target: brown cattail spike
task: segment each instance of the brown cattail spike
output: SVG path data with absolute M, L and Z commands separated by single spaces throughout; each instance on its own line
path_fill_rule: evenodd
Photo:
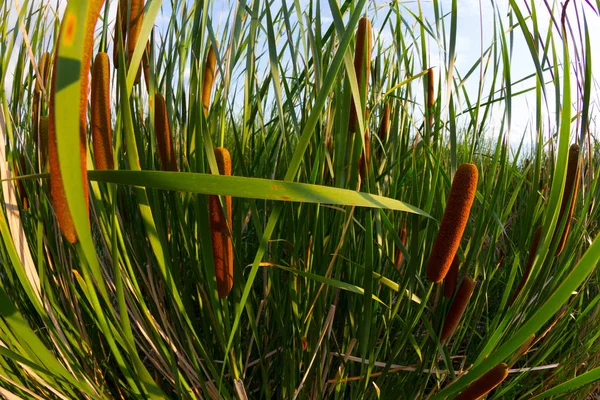
M 232 203 L 231 196 L 224 196 L 224 202 L 227 214 L 226 219 L 218 195 L 209 195 L 209 219 L 211 235 L 211 241 L 214 261 L 215 273 L 219 298 L 223 298 L 227 296 L 233 285 L 233 251 L 230 230 L 232 223 Z M 215 156 L 220 175 L 230 176 L 232 171 L 232 166 L 230 154 L 226 148 L 219 147 L 215 149 Z
M 40 142 L 39 155 L 40 159 L 41 171 L 45 170 L 48 160 L 48 133 L 49 119 L 46 115 L 40 118 L 39 131 Z
M 118 58 L 118 39 L 120 34 L 123 42 L 128 46 L 123 45 L 123 49 L 127 51 L 127 63 L 130 64 L 136 46 L 143 22 L 144 6 L 144 0 L 120 0 L 117 12 L 117 18 L 115 30 L 115 41 L 113 57 L 113 63 L 117 69 L 119 65 Z M 135 84 L 139 83 L 140 75 L 139 67 L 136 75 Z M 127 19 L 127 14 L 130 17 Z
M 121 40 L 121 46 L 125 52 L 126 46 L 125 48 L 128 21 L 127 19 L 128 7 L 128 0 L 119 0 L 116 19 L 115 24 L 115 29 L 113 51 L 113 64 L 116 70 L 119 66 L 118 47 L 119 49 L 118 41 L 120 37 Z
M 365 182 L 370 163 L 370 131 L 367 125 L 365 129 L 364 140 L 364 153 L 360 155 L 359 164 L 359 173 L 362 181 Z M 367 107 L 365 122 L 369 116 L 369 111 Z
M 155 126 L 157 143 L 161 165 L 163 171 L 178 171 L 173 145 L 172 137 L 171 133 L 166 104 L 164 97 L 161 93 L 155 93 Z
M 501 363 L 496 366 L 469 385 L 462 393 L 455 398 L 455 400 L 476 400 L 481 399 L 500 384 L 508 375 L 508 367 L 506 363 Z
M 150 65 L 149 61 L 151 56 L 151 47 L 150 42 L 148 42 L 144 53 L 142 59 L 142 63 L 144 75 L 144 78 L 147 90 L 149 90 L 150 86 Z
M 427 69 L 427 109 L 429 117 L 428 121 L 430 131 L 433 127 L 434 112 L 433 108 L 435 103 L 435 76 L 432 68 Z
M 378 131 L 378 136 L 382 147 L 386 143 L 388 137 L 390 125 L 390 106 L 387 102 L 384 107 L 383 115 L 382 115 Z M 378 151 L 378 155 L 381 155 L 382 148 L 381 146 Z
M 427 278 L 433 282 L 439 282 L 443 280 L 449 269 L 460 244 L 461 239 L 469 217 L 470 211 L 476 192 L 478 177 L 478 172 L 477 167 L 473 164 L 462 164 L 458 168 L 454 177 L 445 210 L 438 233 L 432 248 L 427 265 Z
M 204 111 L 205 116 L 208 116 L 208 112 L 211 104 L 210 100 L 212 88 L 214 83 L 216 71 L 216 56 L 214 47 L 210 45 L 207 55 L 205 64 L 202 95 L 202 100 Z
M 566 222 L 555 255 L 558 256 L 564 248 L 570 228 L 570 223 L 573 214 L 578 191 L 580 171 L 579 158 L 579 144 L 574 144 L 570 147 L 568 159 L 567 173 L 564 191 L 559 216 L 558 224 L 560 224 L 566 213 Z
M 466 275 L 451 305 L 443 325 L 440 341 L 444 343 L 451 337 L 457 327 L 470 299 L 475 287 L 475 281 Z
M 406 244 L 407 234 L 406 223 L 406 219 L 403 224 L 403 226 L 399 233 L 400 239 L 403 246 L 407 245 Z M 395 265 L 396 269 L 399 270 L 401 264 L 403 259 L 403 253 L 401 249 L 397 249 L 397 253 Z
M 92 70 L 91 111 L 92 139 L 96 169 L 101 170 L 110 170 L 114 169 L 112 142 L 112 130 L 110 110 L 110 81 L 109 58 L 105 52 L 99 52 L 95 59 Z
M 354 66 L 357 80 L 359 88 L 361 88 L 364 82 L 365 92 L 365 97 L 368 92 L 372 46 L 372 26 L 370 20 L 366 17 L 362 17 L 357 28 Z M 356 109 L 353 96 L 352 96 L 350 109 L 349 130 L 350 133 L 356 132 L 357 116 Z
M 48 148 L 50 168 L 50 186 L 51 200 L 55 209 L 60 229 L 67 240 L 71 243 L 77 242 L 77 235 L 67 202 L 59 164 L 58 151 L 56 140 L 55 100 L 57 72 L 56 63 L 57 52 L 55 55 L 55 60 L 51 83 L 49 124 L 48 129 Z M 95 25 L 105 0 L 93 0 L 88 3 L 88 8 L 83 33 L 84 37 L 83 52 L 81 60 L 79 106 L 80 132 L 79 154 L 85 205 L 88 206 L 88 188 L 86 158 L 87 107 L 88 100 L 89 67 L 91 60 Z
M 510 301 L 510 305 L 513 303 L 525 284 L 530 274 L 531 270 L 537 251 L 541 237 L 542 231 L 542 226 L 539 226 L 536 230 L 533 237 L 530 248 L 529 254 L 526 265 L 524 270 L 523 275 Z
M 444 280 L 444 298 L 451 298 L 455 292 L 458 276 L 460 262 L 459 257 L 455 255 L 450 268 Z

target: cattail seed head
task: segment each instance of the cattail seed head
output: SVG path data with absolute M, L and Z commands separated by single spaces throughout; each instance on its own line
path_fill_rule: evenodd
M 504 381 L 504 380 L 508 375 L 508 365 L 505 363 L 500 363 L 472 383 L 459 395 L 454 400 L 477 400 L 482 398 Z
M 473 164 L 462 164 L 458 168 L 454 177 L 443 217 L 427 263 L 427 278 L 433 282 L 439 282 L 443 280 L 447 273 L 458 248 L 469 217 L 470 211 L 476 192 L 478 177 L 478 172 L 477 167 Z
M 440 342 L 444 343 L 451 337 L 458 325 L 472 295 L 475 287 L 475 282 L 469 276 L 465 276 L 457 293 L 452 303 L 445 319 L 440 338 Z
M 144 75 L 145 82 L 147 90 L 149 90 L 150 86 L 150 66 L 149 62 L 151 55 L 151 47 L 150 42 L 148 42 L 144 53 L 142 59 L 142 63 Z
M 231 196 L 224 196 L 224 204 L 226 208 L 227 218 L 225 215 L 218 195 L 209 195 L 209 222 L 211 234 L 211 242 L 213 254 L 216 280 L 219 298 L 223 298 L 227 296 L 233 285 L 233 250 L 230 229 L 232 225 L 232 203 Z M 232 171 L 232 166 L 230 154 L 226 148 L 218 147 L 215 150 L 215 156 L 220 175 L 230 176 Z
M 115 41 L 113 57 L 113 63 L 117 69 L 119 65 L 118 58 L 118 40 L 120 32 L 123 43 L 128 44 L 122 48 L 127 51 L 127 63 L 130 64 L 139 36 L 143 22 L 144 8 L 144 0 L 130 0 L 130 8 L 127 0 L 120 0 L 117 12 L 117 19 L 115 27 Z M 138 68 L 135 80 L 136 85 L 139 82 L 141 70 Z M 129 7 L 129 19 L 127 19 L 128 11 Z
M 515 300 L 525 284 L 530 274 L 531 270 L 537 251 L 541 237 L 542 231 L 542 226 L 539 226 L 536 230 L 533 236 L 528 257 L 524 271 L 521 279 L 511 299 L 509 304 L 512 304 Z
M 390 125 L 390 106 L 387 102 L 384 107 L 383 115 L 382 115 L 378 131 L 378 136 L 382 146 L 386 143 L 388 137 Z M 382 147 L 381 146 L 377 154 L 381 154 Z
M 432 68 L 427 69 L 427 108 L 429 115 L 429 122 L 430 130 L 433 125 L 433 121 L 434 115 L 433 109 L 435 102 L 435 76 Z
M 105 52 L 99 52 L 96 57 L 92 69 L 91 111 L 92 138 L 96 168 L 97 170 L 110 170 L 114 169 L 112 142 L 112 130 L 110 110 L 110 76 L 109 57 Z
M 370 21 L 366 16 L 360 19 L 357 30 L 354 64 L 355 71 L 359 88 L 364 84 L 365 88 L 365 94 L 368 93 L 372 46 L 372 26 Z M 352 96 L 350 109 L 349 130 L 350 133 L 356 132 L 357 116 L 354 99 Z
M 39 141 L 40 145 L 39 150 L 39 154 L 41 167 L 41 171 L 44 171 L 48 161 L 48 132 L 49 120 L 48 116 L 40 116 L 39 133 Z
M 204 76 L 203 81 L 202 100 L 204 111 L 205 116 L 208 116 L 208 112 L 210 107 L 210 101 L 211 93 L 215 78 L 216 70 L 216 56 L 214 47 L 211 45 L 208 51 L 205 63 Z
M 155 126 L 157 142 L 162 169 L 164 171 L 178 171 L 177 164 L 174 151 L 172 138 L 165 99 L 161 93 L 155 93 Z
M 579 156 L 579 144 L 574 144 L 570 147 L 568 160 L 566 181 L 560 210 L 558 223 L 560 224 L 566 213 L 566 222 L 555 255 L 558 256 L 564 248 L 570 228 L 570 223 L 573 214 L 578 191 L 580 173 Z
M 460 259 L 455 255 L 449 270 L 444 280 L 444 298 L 451 298 L 455 292 L 458 276 L 460 261 Z
M 48 137 L 48 147 L 50 170 L 50 187 L 51 201 L 55 209 L 59 226 L 64 236 L 71 244 L 78 241 L 74 223 L 69 210 L 59 165 L 58 152 L 56 140 L 56 127 L 55 100 L 57 71 L 56 64 L 57 51 L 54 62 L 55 67 L 52 74 L 49 110 Z M 80 142 L 79 146 L 80 166 L 85 203 L 88 207 L 88 182 L 87 177 L 86 154 L 87 111 L 88 97 L 89 69 L 91 60 L 95 25 L 99 16 L 104 0 L 93 0 L 89 2 L 88 9 L 83 30 L 84 40 L 80 74 L 79 112 L 80 128 Z
M 399 234 L 402 245 L 405 246 L 406 244 L 407 237 L 406 220 L 405 220 Z M 401 264 L 403 259 L 403 254 L 401 250 L 402 249 L 397 249 L 397 253 L 395 265 L 396 269 L 399 270 Z

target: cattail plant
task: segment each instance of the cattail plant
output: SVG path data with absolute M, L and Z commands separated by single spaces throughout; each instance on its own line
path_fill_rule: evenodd
M 433 282 L 439 282 L 443 280 L 447 273 L 458 248 L 469 217 L 470 211 L 476 192 L 478 177 L 478 172 L 477 167 L 473 164 L 462 164 L 458 168 L 454 177 L 443 217 L 427 263 L 427 278 Z
M 402 245 L 405 246 L 406 244 L 407 237 L 406 220 L 405 220 L 401 229 L 398 234 L 400 238 Z M 398 247 L 397 252 L 397 254 L 395 264 L 396 269 L 399 270 L 401 264 L 403 259 L 403 252 Z
M 508 365 L 505 363 L 500 363 L 473 382 L 460 394 L 454 400 L 475 400 L 483 398 L 487 394 L 503 382 L 508 375 Z
M 444 298 L 451 298 L 455 292 L 458 276 L 460 260 L 456 254 L 449 269 L 447 274 L 444 279 Z
M 48 160 L 48 134 L 49 120 L 48 116 L 40 116 L 39 131 L 39 156 L 41 168 L 41 172 L 45 170 Z
M 542 231 L 542 226 L 539 226 L 536 230 L 533 237 L 530 247 L 529 255 L 526 264 L 522 277 L 510 301 L 511 306 L 515 300 L 525 284 L 530 274 L 531 270 L 537 251 L 541 237 Z
M 151 56 L 151 46 L 150 41 L 149 41 L 146 46 L 146 50 L 144 52 L 142 59 L 142 65 L 144 74 L 144 78 L 146 86 L 146 87 L 149 91 L 150 85 L 150 65 L 149 61 Z
M 115 41 L 113 57 L 115 68 L 119 67 L 118 58 L 118 42 L 119 34 L 121 35 L 122 43 L 127 43 L 127 62 L 130 64 L 136 46 L 143 22 L 144 8 L 144 0 L 120 0 L 117 12 L 117 20 L 115 30 Z M 139 67 L 136 75 L 135 84 L 139 83 L 140 75 Z M 127 20 L 128 11 L 129 7 L 129 17 Z M 130 1 L 130 5 L 128 8 L 128 1 Z
M 178 171 L 170 127 L 166 104 L 164 96 L 160 93 L 155 93 L 155 125 L 157 144 L 161 165 L 163 171 Z
M 564 248 L 570 228 L 570 223 L 573 214 L 578 191 L 580 173 L 579 158 L 579 144 L 574 144 L 570 147 L 568 159 L 567 173 L 565 185 L 559 216 L 558 223 L 560 224 L 566 213 L 566 220 L 564 229 L 562 232 L 555 255 L 558 256 Z
M 216 70 L 216 57 L 215 50 L 211 44 L 208 52 L 205 63 L 205 64 L 202 93 L 202 100 L 204 111 L 205 116 L 208 116 L 208 112 L 210 107 L 210 101 L 211 93 L 215 78 Z
M 378 137 L 380 141 L 381 145 L 377 153 L 379 158 L 383 149 L 383 146 L 386 142 L 388 137 L 390 125 L 390 106 L 387 102 L 384 107 L 383 115 L 382 115 L 378 131 Z
M 365 96 L 368 91 L 370 71 L 372 44 L 372 26 L 370 20 L 366 17 L 360 18 L 360 20 L 357 28 L 354 67 L 359 88 L 364 84 L 365 88 Z M 356 132 L 357 116 L 356 109 L 353 96 L 352 96 L 350 109 L 349 130 L 350 134 Z
M 219 298 L 223 298 L 227 296 L 233 285 L 233 250 L 230 229 L 232 225 L 232 203 L 231 196 L 224 196 L 224 203 L 226 210 L 227 216 L 225 216 L 218 195 L 209 195 L 209 222 L 211 234 L 211 240 L 214 262 L 215 273 Z M 226 148 L 219 147 L 215 149 L 215 156 L 220 175 L 231 176 L 232 168 L 231 158 L 229 152 Z
M 465 276 L 457 293 L 452 303 L 445 319 L 440 338 L 441 343 L 445 343 L 452 335 L 457 327 L 472 295 L 475 287 L 475 282 L 470 277 Z
M 431 131 L 433 127 L 434 110 L 433 109 L 435 102 L 435 76 L 432 68 L 427 69 L 427 109 L 429 118 L 428 119 L 429 130 Z
M 112 142 L 112 131 L 110 109 L 110 82 L 109 59 L 108 54 L 101 52 L 96 55 L 92 70 L 91 105 L 91 117 L 92 139 L 96 169 L 101 170 L 114 169 Z
M 367 124 L 365 127 L 364 140 L 364 153 L 360 155 L 359 164 L 359 172 L 361 179 L 361 181 L 365 182 L 370 162 L 370 131 Z M 365 115 L 365 121 L 367 121 L 369 117 L 369 110 L 367 107 Z
M 72 244 L 78 241 L 74 224 L 69 210 L 59 165 L 58 150 L 56 141 L 55 100 L 57 71 L 56 64 L 57 51 L 56 53 L 51 82 L 50 105 L 49 103 L 48 147 L 50 170 L 50 191 L 52 203 L 55 209 L 60 229 L 67 240 Z M 93 45 L 94 28 L 105 0 L 93 0 L 89 2 L 88 9 L 83 29 L 84 41 L 83 52 L 81 60 L 79 104 L 80 133 L 79 154 L 85 202 L 88 206 L 88 187 L 86 157 L 87 109 L 88 101 L 89 66 L 91 61 Z

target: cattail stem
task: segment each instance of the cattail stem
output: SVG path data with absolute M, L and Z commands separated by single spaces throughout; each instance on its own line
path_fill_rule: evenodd
M 50 168 L 50 185 L 51 201 L 55 209 L 60 229 L 67 240 L 71 243 L 77 242 L 78 238 L 68 205 L 59 165 L 58 150 L 56 141 L 55 100 L 57 72 L 56 58 L 58 53 L 56 51 L 51 83 L 51 89 L 49 109 L 50 109 L 48 129 L 48 148 Z M 80 132 L 79 154 L 80 158 L 80 166 L 85 203 L 88 207 L 88 187 L 86 157 L 87 109 L 88 99 L 89 68 L 92 55 L 94 29 L 102 7 L 105 0 L 93 0 L 89 2 L 85 23 L 83 30 L 84 38 L 83 52 L 81 60 L 79 106 Z
M 496 366 L 469 385 L 462 393 L 455 398 L 455 400 L 477 400 L 482 398 L 505 380 L 508 375 L 508 365 L 505 363 L 501 363 Z
M 530 274 L 537 251 L 541 237 L 542 230 L 542 226 L 539 226 L 536 230 L 533 237 L 530 248 L 529 254 L 523 274 L 523 275 L 511 299 L 509 304 L 513 305 L 512 304 L 515 300 L 525 284 Z
M 162 169 L 164 171 L 178 171 L 170 127 L 166 104 L 164 96 L 160 93 L 155 93 L 155 126 L 157 142 Z
M 565 185 L 558 222 L 560 224 L 566 213 L 566 219 L 565 226 L 562 232 L 555 255 L 558 256 L 564 248 L 570 228 L 570 224 L 574 210 L 578 191 L 580 173 L 579 158 L 579 144 L 573 144 L 570 148 L 569 152 L 567 169 L 567 173 Z
M 224 196 L 224 200 L 227 216 L 224 213 L 218 195 L 209 195 L 209 220 L 211 235 L 211 242 L 213 254 L 216 280 L 219 298 L 223 298 L 227 296 L 233 285 L 233 251 L 230 230 L 232 223 L 232 203 L 231 196 Z M 220 175 L 230 176 L 232 171 L 232 166 L 230 154 L 226 148 L 219 147 L 215 149 L 215 156 Z
M 444 343 L 451 337 L 458 325 L 472 295 L 475 287 L 475 281 L 466 275 L 451 305 L 443 325 L 440 341 Z
M 460 259 L 455 255 L 450 268 L 444 280 L 444 298 L 451 298 L 455 292 L 458 276 L 460 261 Z
M 370 20 L 366 17 L 360 18 L 360 20 L 357 28 L 354 67 L 359 88 L 361 88 L 364 82 L 365 92 L 365 97 L 368 92 L 371 60 L 372 44 L 372 26 Z M 350 134 L 356 132 L 357 114 L 354 99 L 352 95 L 350 110 L 349 129 Z M 366 104 L 359 107 L 363 110 L 363 116 Z
M 433 282 L 439 282 L 443 280 L 449 269 L 460 244 L 461 239 L 469 217 L 470 211 L 476 192 L 478 177 L 478 172 L 477 167 L 473 164 L 462 164 L 458 168 L 454 177 L 443 218 L 429 257 L 427 265 L 427 278 Z
M 113 153 L 112 146 L 112 130 L 110 110 L 110 81 L 109 58 L 105 52 L 99 52 L 96 57 L 92 69 L 91 110 L 92 139 L 96 169 L 101 170 L 110 170 L 114 169 Z
M 204 111 L 205 116 L 208 116 L 208 112 L 211 104 L 210 100 L 212 88 L 214 83 L 216 70 L 216 58 L 215 49 L 211 45 L 206 56 L 204 73 L 202 95 L 202 100 Z

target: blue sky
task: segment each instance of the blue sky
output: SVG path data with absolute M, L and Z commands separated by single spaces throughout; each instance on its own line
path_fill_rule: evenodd
M 492 4 L 499 10 L 506 28 L 510 25 L 507 16 L 508 0 L 487 1 L 481 0 L 458 0 L 458 23 L 456 57 L 456 68 L 464 75 L 480 56 L 482 43 L 486 48 L 491 43 L 493 32 L 493 24 L 494 12 Z M 511 129 L 511 144 L 518 144 L 523 134 L 530 136 L 532 132 L 535 96 L 532 92 L 513 99 L 513 119 Z M 521 30 L 516 28 L 513 37 L 511 72 L 512 80 L 516 81 L 534 72 L 534 67 Z M 381 22 L 387 11 L 387 2 L 372 2 L 368 3 L 368 15 L 372 18 L 375 33 L 381 32 L 380 38 L 384 48 L 391 44 L 392 38 L 389 30 L 381 29 Z M 589 22 L 591 38 L 597 38 L 600 34 L 600 19 L 585 2 L 571 2 L 568 15 L 575 26 L 577 17 L 575 7 L 579 7 L 579 18 L 584 13 Z M 217 0 L 212 5 L 212 26 L 218 37 L 222 36 L 225 23 L 231 10 L 235 8 L 236 2 Z M 166 29 L 171 11 L 169 2 L 164 0 L 162 11 L 156 21 L 156 27 L 159 32 Z M 540 18 L 540 30 L 544 32 L 550 21 L 550 15 L 545 6 L 543 0 L 535 0 Z M 433 40 L 429 40 L 431 66 L 439 68 L 445 62 Z M 549 134 L 554 128 L 552 124 L 554 117 L 552 113 L 554 109 L 553 89 L 548 86 L 548 107 L 551 112 L 546 117 L 547 124 L 546 129 Z M 479 83 L 479 74 L 477 70 L 464 85 L 472 98 L 476 97 Z M 490 137 L 495 136 L 500 126 L 498 122 L 502 116 L 502 105 L 498 106 L 492 120 L 496 122 L 487 133 Z M 420 5 L 425 18 L 430 21 L 434 21 L 433 4 L 429 1 L 421 1 Z M 321 18 L 324 25 L 330 25 L 331 15 L 327 0 L 321 0 Z M 419 5 L 418 1 L 400 1 L 400 6 L 418 14 Z M 600 46 L 592 46 L 592 59 L 600 66 Z M 513 92 L 534 86 L 534 80 L 529 80 L 514 87 Z M 451 8 L 451 0 L 440 0 L 441 6 L 447 14 Z M 6 83 L 7 93 L 12 83 L 13 70 L 8 69 Z M 116 14 L 116 0 L 112 0 L 109 17 L 113 21 Z M 232 82 L 232 90 L 242 90 L 239 86 L 243 82 Z M 308 7 L 308 0 L 300 0 L 301 7 Z M 594 88 L 592 101 L 596 105 L 597 92 Z M 600 67 L 594 66 L 594 77 L 600 72 Z M 406 18 L 409 23 L 415 23 L 407 12 Z M 521 7 L 526 3 L 522 0 L 516 0 Z M 281 0 L 272 6 L 276 9 Z M 66 1 L 59 1 L 63 8 Z M 449 18 L 446 22 L 449 31 Z M 557 12 L 554 18 L 560 18 Z

